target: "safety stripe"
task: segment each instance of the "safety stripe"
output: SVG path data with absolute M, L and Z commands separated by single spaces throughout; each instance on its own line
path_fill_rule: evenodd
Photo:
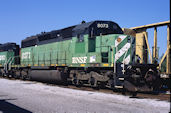
M 122 35 L 117 38 L 121 38 L 121 41 L 119 43 L 116 38 L 115 43 L 115 47 L 117 47 L 127 36 Z
M 115 55 L 115 61 L 116 61 L 126 52 L 127 52 L 130 47 L 130 43 L 127 43 L 118 51 L 117 52 Z
M 122 47 L 123 49 L 123 47 L 127 42 L 128 44 L 128 41 L 126 37 L 123 41 L 122 39 L 118 46 L 115 47 L 117 47 L 117 51 L 119 51 Z
M 118 63 L 121 62 L 119 63 L 123 62 L 124 58 L 125 58 L 129 57 L 127 56 L 130 55 L 131 49 L 128 49 L 127 55 L 125 52 L 116 62 Z M 125 56 L 125 54 L 126 54 L 126 55 Z
M 130 62 L 130 53 L 123 61 L 124 64 L 129 64 Z

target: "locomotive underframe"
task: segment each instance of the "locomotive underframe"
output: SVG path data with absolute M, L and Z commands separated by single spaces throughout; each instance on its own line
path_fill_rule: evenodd
M 156 65 L 150 64 L 146 64 L 126 65 L 124 70 L 121 63 L 116 65 L 117 66 L 116 73 L 113 72 L 113 67 L 104 68 L 100 67 L 84 67 L 78 68 L 71 67 L 73 68 L 61 66 L 62 67 L 52 67 L 54 66 L 48 67 L 38 67 L 40 66 L 34 67 L 12 67 L 10 71 L 9 69 L 8 72 L 5 72 L 2 67 L 1 70 L 1 74 L 4 76 L 17 78 L 24 79 L 40 81 L 44 82 L 48 82 L 58 84 L 66 84 L 71 83 L 77 86 L 86 85 L 97 88 L 106 87 L 113 89 L 122 89 L 127 90 L 132 92 L 143 91 L 143 92 L 157 90 L 160 88 L 160 84 L 159 75 L 157 71 Z

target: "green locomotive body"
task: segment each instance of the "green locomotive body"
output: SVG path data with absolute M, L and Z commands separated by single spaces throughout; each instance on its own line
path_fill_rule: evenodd
M 15 52 L 14 57 L 20 56 L 20 62 L 14 62 L 14 64 L 8 64 L 6 69 L 1 68 L 1 73 L 11 75 L 16 78 L 29 79 L 48 82 L 57 83 L 68 83 L 70 82 L 76 85 L 88 85 L 94 87 L 108 87 L 114 89 L 124 89 L 135 92 L 138 91 L 152 91 L 156 87 L 156 82 L 158 78 L 157 66 L 150 64 L 137 64 L 135 52 L 135 38 L 124 34 L 121 28 L 115 23 L 111 21 L 91 21 L 93 22 L 83 23 L 62 29 L 49 32 L 44 32 L 40 34 L 34 36 L 28 37 L 21 42 L 21 47 L 20 54 Z M 0 55 L 4 53 L 0 53 Z
M 19 56 L 19 45 L 17 45 L 14 43 L 7 43 L 0 45 L 0 72 L 2 75 L 6 75 L 7 73 L 11 71 L 12 67 L 12 66 L 17 65 L 21 64 L 20 63 L 20 60 L 18 54 Z
M 0 66 L 3 67 L 4 67 L 5 64 L 7 64 L 11 63 L 13 66 L 14 62 L 12 59 L 16 56 L 15 55 L 13 51 L 3 51 L 5 52 L 0 52 Z
M 114 62 L 118 63 L 119 62 L 125 62 L 125 64 L 127 64 L 131 63 L 133 59 L 132 57 L 133 57 L 131 53 L 132 52 L 134 48 L 132 42 L 131 44 L 131 40 L 134 40 L 134 38 L 126 35 L 112 34 L 109 35 L 93 37 L 93 38 L 88 37 L 88 35 L 84 35 L 83 41 L 79 42 L 79 40 L 77 37 L 73 37 L 69 40 L 40 45 L 37 45 L 32 47 L 22 48 L 21 51 L 21 65 L 24 66 L 58 66 L 77 67 L 113 67 Z M 116 44 L 117 46 L 114 45 Z M 118 60 L 113 60 L 116 59 Z

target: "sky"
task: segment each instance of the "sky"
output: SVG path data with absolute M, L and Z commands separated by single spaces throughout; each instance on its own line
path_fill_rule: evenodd
M 0 0 L 0 43 L 13 42 L 20 44 L 23 39 L 30 36 L 38 34 L 41 32 L 55 30 L 78 24 L 83 20 L 87 22 L 95 20 L 108 20 L 113 21 L 119 24 L 121 28 L 127 28 L 160 22 L 170 20 L 170 0 Z M 158 29 L 158 45 L 160 49 L 160 55 L 166 51 L 167 40 L 166 27 L 162 27 Z M 153 29 L 149 29 L 148 37 L 151 49 L 153 45 Z

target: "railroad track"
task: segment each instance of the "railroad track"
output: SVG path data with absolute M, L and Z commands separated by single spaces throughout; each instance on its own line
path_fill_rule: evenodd
M 162 93 L 158 94 L 154 94 L 146 93 L 139 92 L 138 91 L 137 96 L 133 97 L 132 96 L 131 94 L 127 92 L 128 93 L 124 94 L 125 95 L 131 96 L 129 97 L 132 98 L 146 99 L 150 98 L 151 99 L 156 99 L 161 100 L 170 101 L 170 96 L 171 95 Z M 88 87 L 82 86 L 84 87 L 78 87 L 71 85 L 67 85 L 69 86 L 60 86 L 58 87 L 69 88 L 80 90 L 93 91 L 97 92 L 101 92 L 110 94 L 114 94 L 123 95 L 123 94 L 122 93 L 122 92 L 117 91 L 115 92 L 111 90 L 107 89 L 97 89 L 99 90 Z M 47 85 L 51 85 L 53 84 L 49 84 Z
M 79 90 L 87 91 L 100 92 L 104 93 L 111 94 L 123 95 L 122 93 L 123 92 L 116 91 L 110 90 L 112 89 L 106 89 L 108 88 L 104 89 L 97 89 L 86 86 L 77 87 L 73 85 L 68 85 L 66 86 L 57 84 L 43 83 L 44 84 L 51 86 L 56 86 L 64 88 L 69 88 Z M 128 92 L 127 91 L 124 95 L 126 95 L 130 96 L 130 98 L 146 99 L 154 99 L 168 101 L 170 102 L 171 101 L 170 94 L 161 93 L 157 94 L 147 93 L 138 92 L 136 96 L 134 97 Z M 5 79 L 14 80 L 20 80 L 22 79 L 7 78 Z M 35 82 L 40 83 L 37 81 L 32 81 Z M 0 77 L 0 78 L 4 78 L 5 77 Z M 29 80 L 24 80 L 27 81 Z

